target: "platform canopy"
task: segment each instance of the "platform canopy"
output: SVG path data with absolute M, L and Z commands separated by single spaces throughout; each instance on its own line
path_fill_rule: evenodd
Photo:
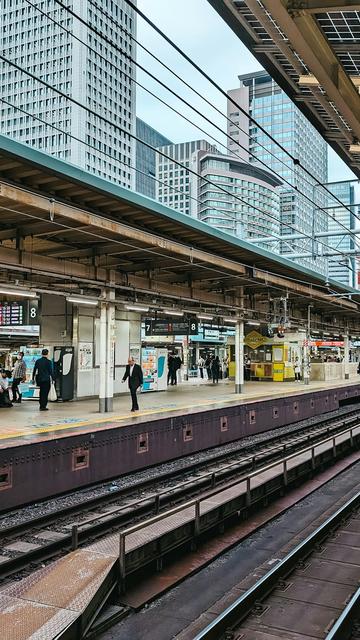
M 353 0 L 208 0 L 211 4 L 241 39 L 257 59 L 359 178 L 360 173 L 360 2 Z
M 40 291 L 56 291 L 62 295 L 81 292 L 99 296 L 104 290 L 113 291 L 119 301 L 142 301 L 155 306 L 179 305 L 189 310 L 210 309 L 214 315 L 234 313 L 243 308 L 250 318 L 256 312 L 260 318 L 266 318 L 273 299 L 288 296 L 289 300 L 304 317 L 310 303 L 332 327 L 334 316 L 344 327 L 350 320 L 356 331 L 360 331 L 359 292 L 332 281 L 327 283 L 324 276 L 205 224 L 145 197 L 90 174 L 74 166 L 0 135 L 0 282 L 33 287 Z

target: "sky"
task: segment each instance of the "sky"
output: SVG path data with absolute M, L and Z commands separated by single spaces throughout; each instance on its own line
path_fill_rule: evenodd
M 224 91 L 239 86 L 237 75 L 259 70 L 262 68 L 245 46 L 209 4 L 206 0 L 138 0 L 138 8 L 142 11 L 208 74 Z M 138 88 L 137 95 L 137 115 L 175 143 L 204 137 L 212 142 L 226 144 L 226 139 L 219 129 L 226 130 L 226 119 L 163 68 L 138 46 L 137 56 L 139 63 L 149 70 L 167 86 L 188 101 L 209 119 L 210 123 L 206 122 L 190 108 L 174 97 L 145 73 L 138 69 L 137 80 L 190 120 L 204 129 L 204 133 L 152 97 L 142 89 Z M 139 16 L 138 21 L 138 40 L 224 114 L 226 110 L 226 98 L 206 80 L 149 26 Z M 351 179 L 355 176 L 329 146 L 329 181 Z M 223 145 L 220 150 L 227 151 Z

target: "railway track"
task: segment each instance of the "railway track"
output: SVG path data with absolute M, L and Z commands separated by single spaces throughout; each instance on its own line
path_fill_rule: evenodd
M 272 438 L 261 446 L 257 445 L 256 453 L 243 448 L 235 455 L 216 458 L 206 465 L 192 465 L 192 471 L 179 483 L 170 473 L 167 486 L 162 477 L 160 485 L 154 491 L 154 482 L 141 484 L 142 496 L 131 494 L 129 489 L 119 491 L 118 503 L 114 505 L 114 496 L 108 497 L 103 501 L 99 497 L 89 505 L 83 505 L 82 517 L 69 523 L 69 512 L 73 515 L 72 509 L 65 509 L 6 529 L 1 532 L 1 545 L 3 554 L 8 556 L 0 565 L 0 578 L 4 579 L 9 576 L 23 572 L 22 577 L 32 571 L 38 563 L 53 558 L 62 553 L 126 526 L 137 523 L 144 516 L 160 514 L 170 506 L 182 504 L 185 500 L 226 486 L 236 478 L 252 474 L 270 463 L 280 460 L 306 447 L 314 445 L 325 437 L 330 438 L 346 429 L 356 428 L 360 422 L 359 411 L 349 415 L 325 421 L 316 427 L 313 426 L 305 431 L 292 433 L 286 437 Z M 96 513 L 93 512 L 94 506 L 98 507 Z M 137 486 L 136 493 L 141 488 Z
M 360 613 L 360 592 L 359 583 L 360 561 L 360 493 L 358 493 L 319 526 L 249 589 L 196 636 L 195 640 L 265 640 L 276 638 L 291 638 L 295 640 L 304 640 L 317 637 L 327 640 L 348 640 L 359 637 L 359 626 L 354 624 Z

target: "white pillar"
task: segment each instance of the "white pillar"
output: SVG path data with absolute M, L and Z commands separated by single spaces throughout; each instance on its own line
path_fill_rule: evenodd
M 244 381 L 244 323 L 242 320 L 238 320 L 235 327 L 235 393 L 241 393 L 243 389 Z
M 344 376 L 347 381 L 349 378 L 349 336 L 347 333 L 344 337 Z
M 102 302 L 100 308 L 100 320 L 99 343 L 99 411 L 102 413 L 106 411 L 106 363 L 107 327 L 107 304 Z
M 115 336 L 115 305 L 110 302 L 107 308 L 106 319 L 106 373 L 105 404 L 105 412 L 111 412 L 113 408 L 114 373 L 114 358 Z
M 304 339 L 303 354 L 303 381 L 305 385 L 308 385 L 310 380 L 310 370 L 309 349 L 309 340 L 311 339 L 306 339 L 305 341 Z

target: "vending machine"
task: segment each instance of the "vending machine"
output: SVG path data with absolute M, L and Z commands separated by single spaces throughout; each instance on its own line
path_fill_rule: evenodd
M 166 390 L 167 386 L 167 349 L 152 347 L 143 347 L 141 355 L 141 363 L 143 374 L 143 392 L 152 391 L 157 391 Z

